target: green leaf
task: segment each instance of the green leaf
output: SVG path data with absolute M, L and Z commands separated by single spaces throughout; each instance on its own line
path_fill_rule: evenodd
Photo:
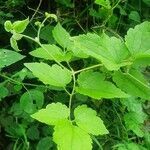
M 32 140 L 36 140 L 39 139 L 39 131 L 37 127 L 38 126 L 30 126 L 32 127 L 28 128 L 26 134 L 28 138 Z
M 144 133 L 141 129 L 142 129 L 141 123 L 142 124 L 144 122 L 145 118 L 142 118 L 144 117 L 136 114 L 138 113 L 132 112 L 125 114 L 124 118 L 126 126 L 128 129 L 133 131 L 137 136 L 142 137 L 143 137 Z
M 103 121 L 97 116 L 96 111 L 92 110 L 94 109 L 89 108 L 85 105 L 82 105 L 75 108 L 74 112 L 75 120 L 76 124 L 82 129 L 88 133 L 95 135 L 100 135 L 107 134 L 109 133 L 104 124 L 103 125 Z
M 26 92 L 21 96 L 20 101 L 20 105 L 22 109 L 23 110 L 27 113 L 31 114 L 32 113 L 33 113 L 39 109 L 42 108 L 44 101 L 44 96 L 42 92 L 37 90 L 31 90 Z
M 129 55 L 128 50 L 123 42 L 119 39 L 115 37 L 110 37 L 105 34 L 103 34 L 100 36 L 99 36 L 95 34 L 88 33 L 87 35 L 80 35 L 76 37 L 73 38 L 75 46 L 76 44 L 78 48 L 80 44 L 81 49 L 85 54 L 95 58 L 103 63 L 105 67 L 109 70 L 118 70 L 120 67 L 125 66 L 131 64 L 130 60 L 129 62 L 128 59 Z
M 140 19 L 141 21 L 139 13 L 136 11 L 131 11 L 129 15 L 129 19 L 134 21 L 140 23 Z
M 67 119 L 69 115 L 69 108 L 67 108 L 67 106 L 60 103 L 54 103 L 47 105 L 45 109 L 42 109 L 35 113 L 36 114 L 31 115 L 31 117 L 41 122 L 45 123 L 49 125 L 54 125 L 58 124 L 61 120 Z
M 4 27 L 7 32 L 10 32 L 12 30 L 13 26 L 11 22 L 12 21 L 7 20 L 4 24 Z
M 74 6 L 74 4 L 70 2 L 72 1 L 70 0 L 56 0 L 57 3 L 61 3 L 59 4 L 66 6 L 64 7 L 68 7 L 73 8 Z
M 123 90 L 124 91 L 133 96 L 139 97 L 143 98 L 148 99 L 150 98 L 150 87 L 130 74 L 128 73 L 116 72 L 113 77 L 113 81 L 117 84 L 117 86 Z
M 60 23 L 58 23 L 54 28 L 52 32 L 53 34 L 53 36 L 57 43 L 64 48 L 64 49 L 68 47 L 70 43 L 70 38 L 69 40 L 70 36 L 69 33 L 62 27 Z
M 145 66 L 145 67 L 149 65 L 150 65 L 150 55 L 144 54 L 140 54 L 142 55 L 137 56 L 134 61 L 132 66 Z
M 78 87 L 76 89 L 77 92 L 81 94 L 89 96 L 96 99 L 105 98 L 125 98 L 129 96 L 123 92 L 113 84 L 112 83 L 108 81 L 104 81 L 104 77 L 101 73 L 97 72 L 94 72 L 90 71 L 88 72 L 82 72 L 79 76 L 77 81 L 78 83 Z
M 95 3 L 104 7 L 108 9 L 112 8 L 111 7 L 110 2 L 109 0 L 95 0 Z
M 142 104 L 141 100 L 137 99 L 136 99 L 133 97 L 127 99 L 121 100 L 121 104 L 122 103 L 126 106 L 127 106 L 128 111 L 131 112 L 135 112 L 137 116 L 141 116 L 141 118 L 145 118 L 144 119 L 148 116 L 144 113 Z
M 19 50 L 17 42 L 12 36 L 10 39 L 10 43 L 12 48 L 17 51 L 20 51 L 20 48 Z
M 70 71 L 69 70 L 65 68 L 66 69 L 63 69 L 59 66 L 55 64 L 56 65 L 50 66 L 48 64 L 42 63 L 25 63 L 25 66 L 30 70 L 31 70 L 34 75 L 45 84 L 49 84 L 55 86 L 61 87 L 65 87 L 71 80 L 72 79 L 71 75 L 72 75 Z
M 54 131 L 53 137 L 54 141 L 57 145 L 57 148 L 60 150 L 92 150 L 92 141 L 90 137 L 90 135 L 89 135 L 83 130 L 78 127 L 74 126 L 70 121 L 66 120 L 59 123 L 59 124 L 55 126 Z
M 149 6 L 150 6 L 150 0 L 142 0 L 143 2 Z
M 1 99 L 5 98 L 9 93 L 8 89 L 2 86 L 0 86 L 0 102 L 1 100 Z
M 36 150 L 43 150 L 43 146 L 44 148 L 44 150 L 50 150 L 51 147 L 52 149 L 53 144 L 52 146 L 52 141 L 51 137 L 45 137 L 41 139 L 37 145 Z
M 0 68 L 3 68 L 8 66 L 24 58 L 24 56 L 16 52 L 10 50 L 4 49 L 0 49 Z
M 45 49 L 41 48 L 43 47 L 38 48 L 37 49 L 32 51 L 33 52 L 30 52 L 31 55 L 36 57 L 50 60 L 56 60 L 60 62 L 62 61 L 66 61 L 70 59 L 72 57 L 68 55 L 70 54 L 68 52 L 67 54 L 61 50 L 58 46 L 54 45 L 47 44 L 43 44 L 43 46 Z
M 142 146 L 135 143 L 125 143 L 123 144 L 119 144 L 119 146 L 117 150 L 145 150 L 147 149 Z
M 146 21 L 136 26 L 135 27 L 134 29 L 130 28 L 128 31 L 126 36 L 125 37 L 125 41 L 126 41 L 125 43 L 127 46 L 132 56 L 135 58 L 141 55 L 150 55 L 150 43 L 149 45 L 150 41 L 150 22 Z
M 15 32 L 20 33 L 24 32 L 24 31 L 29 23 L 29 18 L 26 19 L 21 21 L 17 21 L 13 23 L 13 30 L 15 30 Z

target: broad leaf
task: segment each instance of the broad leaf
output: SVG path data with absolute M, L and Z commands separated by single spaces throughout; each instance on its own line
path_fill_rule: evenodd
M 7 96 L 8 96 L 9 92 L 7 88 L 3 86 L 0 86 L 0 101 Z
M 103 34 L 100 36 L 93 34 L 88 33 L 87 35 L 80 35 L 76 37 L 73 38 L 74 42 L 74 44 L 78 47 L 80 46 L 83 51 L 85 54 L 95 58 L 103 63 L 105 67 L 109 70 L 117 70 L 121 67 L 124 66 L 132 64 L 130 63 L 132 62 L 128 61 L 128 57 L 129 55 L 128 50 L 123 42 L 119 39 L 115 37 L 110 37 L 105 34 Z
M 130 52 L 134 58 L 135 58 L 141 55 L 150 55 L 150 22 L 146 21 L 147 22 L 144 22 L 136 26 L 135 27 L 134 29 L 130 28 L 128 31 L 126 36 L 125 37 L 125 41 L 126 41 L 125 43 L 127 46 Z
M 143 98 L 148 99 L 150 98 L 150 88 L 149 86 L 145 84 L 137 78 L 136 78 L 130 74 L 128 73 L 116 72 L 114 75 L 113 79 L 115 83 L 116 83 L 119 88 L 121 88 L 121 89 L 129 94 L 134 96 Z
M 104 7 L 108 9 L 110 9 L 111 8 L 110 3 L 110 1 L 108 0 L 95 0 L 95 3 Z
M 56 60 L 60 62 L 62 61 L 66 61 L 70 59 L 70 57 L 69 53 L 67 54 L 61 50 L 58 46 L 54 45 L 47 44 L 43 44 L 43 46 L 45 49 L 41 48 L 43 47 L 38 48 L 37 49 L 32 51 L 33 52 L 30 52 L 31 55 L 36 57 L 50 60 Z
M 67 68 L 63 69 L 59 66 L 55 64 L 56 65 L 50 66 L 48 64 L 42 63 L 25 63 L 25 66 L 30 70 L 31 70 L 34 75 L 45 84 L 47 84 L 60 87 L 64 87 L 70 82 L 72 77 L 71 78 L 71 73 Z
M 133 63 L 133 66 L 146 66 L 150 65 L 150 55 L 144 54 L 137 56 L 136 57 Z
M 24 32 L 24 31 L 29 23 L 29 18 L 26 19 L 21 21 L 17 21 L 13 23 L 13 30 L 15 30 L 15 32 L 20 33 Z
M 39 141 L 37 145 L 36 150 L 43 150 L 43 146 L 44 148 L 44 150 L 50 150 L 51 149 L 53 145 L 51 137 L 45 137 L 43 138 Z
M 97 116 L 96 111 L 92 110 L 94 109 L 89 108 L 85 105 L 81 105 L 83 106 L 77 106 L 79 107 L 75 108 L 74 112 L 75 120 L 76 124 L 82 129 L 88 133 L 95 135 L 99 135 L 108 134 L 108 131 L 103 123 L 103 121 Z
M 35 113 L 36 114 L 31 115 L 32 117 L 33 118 L 41 122 L 45 123 L 49 125 L 55 125 L 59 123 L 61 121 L 68 118 L 69 114 L 69 108 L 67 108 L 67 106 L 60 103 L 53 103 L 48 105 L 47 105 L 45 109 L 42 109 Z
M 70 38 L 69 40 L 70 36 L 69 33 L 62 27 L 60 23 L 58 23 L 54 28 L 52 32 L 53 34 L 53 36 L 57 43 L 64 48 L 64 49 L 68 47 L 70 43 Z
M 132 112 L 125 114 L 124 118 L 126 126 L 128 129 L 133 131 L 137 136 L 142 137 L 143 137 L 144 133 L 141 129 L 142 129 L 141 123 L 142 124 L 144 122 L 145 118 L 142 118 L 144 117 L 136 114 L 138 113 Z
M 16 52 L 10 50 L 4 49 L 0 49 L 0 68 L 3 68 L 12 64 L 24 58 L 25 57 L 20 54 Z
M 31 90 L 26 92 L 21 96 L 20 101 L 20 105 L 22 109 L 23 110 L 27 113 L 31 114 L 32 113 L 33 113 L 39 109 L 42 108 L 44 101 L 44 96 L 42 92 L 37 90 Z
M 59 123 L 59 124 L 55 126 L 54 131 L 53 137 L 54 141 L 57 145 L 57 148 L 60 150 L 92 150 L 92 141 L 90 137 L 90 135 L 83 130 L 76 126 L 72 125 L 72 123 L 71 122 L 66 120 L 67 121 L 63 121 Z
M 104 81 L 104 77 L 101 73 L 97 72 L 93 72 L 89 71 L 91 72 L 82 72 L 79 76 L 77 81 L 78 83 L 78 87 L 76 89 L 77 92 L 81 94 L 89 96 L 96 99 L 105 98 L 125 98 L 129 96 L 123 92 L 113 84 L 112 83 L 108 81 Z

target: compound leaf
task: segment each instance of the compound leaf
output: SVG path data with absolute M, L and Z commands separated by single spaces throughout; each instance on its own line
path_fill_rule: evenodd
M 81 94 L 89 96 L 96 99 L 105 98 L 125 98 L 129 96 L 127 94 L 123 92 L 112 83 L 108 81 L 104 81 L 104 77 L 101 73 L 97 72 L 94 72 L 90 71 L 88 72 L 82 72 L 79 76 L 77 81 L 78 83 L 78 87 L 76 89 L 77 92 Z
M 30 70 L 31 70 L 34 75 L 45 84 L 47 84 L 60 87 L 64 87 L 70 82 L 72 77 L 71 78 L 71 73 L 67 68 L 63 69 L 59 66 L 55 64 L 56 65 L 50 66 L 48 64 L 42 63 L 25 63 L 25 66 Z
M 75 108 L 74 112 L 75 120 L 76 124 L 82 129 L 88 133 L 95 135 L 99 135 L 108 134 L 108 131 L 105 126 L 102 120 L 97 116 L 96 111 L 92 110 L 94 109 L 89 108 L 85 105 L 81 105 L 83 106 L 77 106 L 79 107 Z
M 55 125 L 62 120 L 67 119 L 69 115 L 69 108 L 67 108 L 67 106 L 60 103 L 54 103 L 47 105 L 45 109 L 42 109 L 30 116 L 33 118 L 43 123 L 45 123 L 49 125 Z

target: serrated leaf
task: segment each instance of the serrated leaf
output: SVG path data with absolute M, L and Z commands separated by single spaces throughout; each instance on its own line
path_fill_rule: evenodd
M 110 37 L 105 34 L 103 34 L 100 36 L 99 36 L 95 34 L 88 33 L 87 35 L 80 35 L 76 37 L 73 38 L 74 42 L 74 44 L 78 46 L 78 48 L 80 44 L 81 49 L 85 54 L 95 58 L 103 63 L 105 67 L 109 70 L 118 70 L 120 67 L 125 66 L 131 64 L 131 62 L 127 60 L 129 55 L 128 50 L 123 42 L 119 39 L 115 37 Z
M 69 108 L 67 108 L 67 106 L 60 103 L 54 103 L 47 105 L 45 109 L 42 109 L 30 116 L 33 118 L 41 122 L 45 123 L 49 125 L 54 125 L 58 124 L 61 120 L 67 119 L 69 115 Z
M 60 23 L 58 23 L 54 28 L 52 32 L 53 34 L 53 36 L 57 43 L 64 48 L 64 49 L 68 47 L 70 43 L 70 38 L 69 40 L 70 36 L 69 33 L 62 27 Z
M 132 56 L 135 58 L 141 55 L 150 55 L 150 22 L 146 21 L 136 26 L 135 27 L 134 29 L 130 28 L 128 31 L 126 36 L 125 37 L 125 43 L 127 46 Z
M 144 117 L 136 114 L 138 113 L 134 112 L 130 112 L 130 113 L 125 114 L 124 118 L 126 126 L 128 129 L 133 131 L 137 136 L 142 137 L 143 137 L 144 133 L 141 129 L 142 129 L 141 123 L 142 124 L 144 122 L 145 118 L 142 118 Z
M 66 61 L 70 59 L 72 57 L 68 55 L 70 54 L 68 54 L 63 52 L 58 46 L 54 45 L 47 44 L 43 44 L 43 46 L 45 49 L 41 48 L 43 47 L 38 48 L 37 49 L 30 52 L 31 55 L 36 57 L 50 60 L 56 60 L 60 62 L 62 61 Z
M 21 96 L 20 101 L 20 106 L 25 112 L 30 114 L 35 112 L 38 109 L 42 108 L 44 101 L 44 96 L 42 92 L 37 90 L 31 90 L 26 92 Z
M 75 120 L 76 124 L 82 129 L 88 133 L 95 135 L 100 135 L 107 134 L 109 133 L 104 124 L 102 120 L 97 116 L 96 111 L 92 110 L 94 109 L 89 108 L 85 105 L 82 105 L 75 108 L 74 112 Z
M 19 21 L 14 22 L 13 25 L 13 31 L 14 29 L 16 33 L 20 33 L 24 32 L 24 31 L 29 23 L 29 18 L 27 18 L 27 19 Z
M 0 49 L 0 68 L 3 68 L 8 66 L 24 58 L 24 56 L 16 52 L 10 50 L 4 49 Z
M 42 63 L 25 63 L 25 66 L 30 70 L 31 70 L 34 75 L 45 84 L 47 84 L 60 87 L 64 87 L 70 82 L 72 78 L 71 76 L 72 76 L 71 72 L 67 69 L 63 69 L 59 66 L 55 64 L 56 65 L 50 66 L 48 64 Z
M 113 81 L 117 84 L 117 86 L 123 90 L 124 91 L 133 96 L 139 97 L 143 98 L 148 99 L 150 98 L 150 87 L 130 74 L 128 73 L 116 72 L 113 77 Z
M 79 76 L 77 81 L 78 83 L 78 87 L 76 89 L 77 92 L 81 94 L 89 96 L 96 99 L 105 98 L 125 98 L 129 96 L 127 94 L 123 92 L 112 83 L 108 81 L 104 81 L 104 77 L 101 73 L 97 72 L 93 72 L 91 71 L 89 72 L 82 72 Z
M 53 139 L 56 144 L 57 144 L 57 148 L 60 150 L 92 150 L 92 141 L 90 137 L 90 135 L 89 135 L 83 130 L 76 126 L 72 125 L 72 123 L 70 121 L 66 120 L 59 123 L 59 124 L 55 126 L 54 130 Z

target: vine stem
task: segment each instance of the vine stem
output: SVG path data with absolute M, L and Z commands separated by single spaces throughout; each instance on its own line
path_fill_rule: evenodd
M 69 67 L 72 73 L 73 81 L 73 87 L 71 93 L 68 95 L 70 96 L 69 101 L 69 109 L 70 111 L 69 120 L 71 120 L 71 114 L 72 102 L 73 96 L 75 92 L 76 80 L 75 76 L 75 72 L 72 68 L 68 62 L 67 63 L 67 64 Z
M 40 41 L 40 33 L 42 28 L 44 24 L 48 18 L 46 17 L 42 22 L 38 30 L 37 35 L 38 41 Z
M 24 84 L 9 77 L 5 75 L 1 74 L 0 75 L 2 77 L 8 79 L 8 80 L 13 82 L 14 83 L 19 84 L 17 85 L 22 85 L 27 92 L 28 92 L 28 90 Z
M 65 68 L 60 62 L 56 60 L 56 59 L 53 55 L 52 56 L 50 52 L 49 54 L 49 51 L 42 45 L 37 37 L 35 38 L 33 38 L 23 34 L 19 34 L 23 37 L 26 38 L 35 42 L 36 43 L 47 52 L 49 56 L 53 58 L 56 63 L 63 68 Z
M 74 71 L 74 74 L 77 74 L 81 72 L 95 68 L 102 66 L 104 65 L 102 64 L 96 64 L 98 65 L 94 65 L 80 70 Z

